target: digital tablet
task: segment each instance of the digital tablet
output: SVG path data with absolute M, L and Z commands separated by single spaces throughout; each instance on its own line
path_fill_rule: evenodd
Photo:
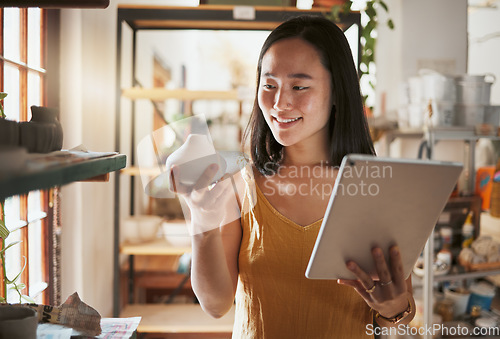
M 371 249 L 376 246 L 381 247 L 387 260 L 389 247 L 394 244 L 398 244 L 402 257 L 405 277 L 409 276 L 449 197 L 455 186 L 463 168 L 461 163 L 421 160 L 386 158 L 364 155 L 351 154 L 344 157 L 338 173 L 330 200 L 305 273 L 306 277 L 312 279 L 357 279 L 346 267 L 346 261 L 352 260 L 378 280 Z

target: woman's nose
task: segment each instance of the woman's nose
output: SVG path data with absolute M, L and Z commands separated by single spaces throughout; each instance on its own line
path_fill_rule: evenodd
M 291 96 L 287 92 L 283 90 L 280 90 L 276 92 L 275 100 L 273 108 L 277 110 L 290 110 L 292 107 L 292 103 Z

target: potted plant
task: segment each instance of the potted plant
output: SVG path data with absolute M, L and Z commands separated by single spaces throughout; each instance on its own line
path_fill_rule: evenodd
M 361 21 L 362 26 L 361 33 L 361 49 L 360 72 L 360 80 L 367 77 L 369 85 L 375 90 L 375 80 L 373 76 L 373 65 L 375 62 L 375 49 L 377 38 L 375 31 L 379 23 L 379 19 L 378 14 L 380 9 L 388 13 L 389 9 L 384 0 L 370 0 L 365 2 L 365 5 L 360 10 L 362 16 Z M 325 15 L 328 19 L 338 23 L 343 15 L 348 14 L 353 11 L 353 5 L 354 1 L 350 0 L 346 0 L 343 4 L 334 4 Z M 385 23 L 390 29 L 394 29 L 394 22 L 389 18 Z M 367 95 L 364 96 L 364 101 L 366 101 Z

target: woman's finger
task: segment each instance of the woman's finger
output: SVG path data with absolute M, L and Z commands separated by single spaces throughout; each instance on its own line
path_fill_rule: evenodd
M 193 189 L 196 190 L 202 189 L 208 187 L 212 182 L 219 168 L 219 166 L 218 165 L 214 163 L 207 167 L 200 177 L 196 182 L 194 185 Z
M 189 186 L 181 184 L 178 180 L 174 179 L 179 176 L 179 168 L 175 165 L 171 167 L 170 172 L 170 184 L 173 191 L 174 192 L 180 194 L 188 194 L 191 192 L 192 188 Z
M 376 288 L 375 282 L 373 280 L 370 276 L 370 275 L 365 272 L 353 261 L 349 261 L 347 264 L 347 268 L 352 272 L 353 272 L 363 286 L 367 293 L 373 293 L 374 289 L 375 288 Z
M 387 286 L 392 283 L 392 279 L 391 272 L 390 272 L 383 252 L 381 248 L 377 247 L 375 247 L 372 251 L 372 253 L 377 272 L 380 282 L 381 286 Z
M 338 284 L 345 285 L 349 286 L 355 289 L 364 299 L 368 300 L 372 299 L 370 293 L 366 292 L 366 288 L 363 286 L 359 280 L 352 280 L 338 279 L 337 282 Z
M 398 246 L 393 246 L 389 249 L 390 259 L 390 263 L 392 279 L 396 287 L 400 288 L 406 288 L 406 284 L 404 274 L 403 265 L 400 253 Z

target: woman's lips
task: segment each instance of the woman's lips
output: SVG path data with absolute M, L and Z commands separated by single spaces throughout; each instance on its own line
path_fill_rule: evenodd
M 288 128 L 293 126 L 300 122 L 302 119 L 301 117 L 295 118 L 278 118 L 274 116 L 272 116 L 272 119 L 275 125 L 276 125 L 280 128 Z

